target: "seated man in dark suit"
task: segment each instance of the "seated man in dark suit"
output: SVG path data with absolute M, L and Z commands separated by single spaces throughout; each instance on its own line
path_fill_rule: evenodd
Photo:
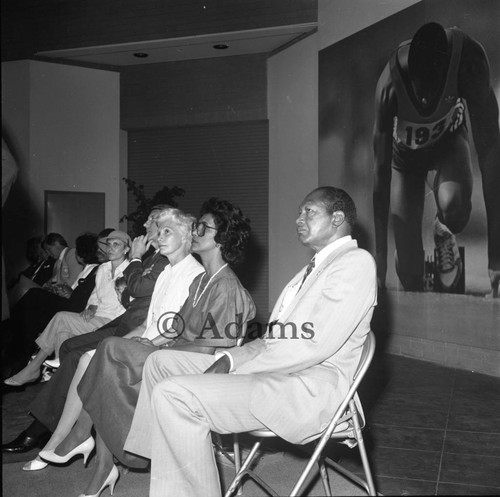
M 29 239 L 26 244 L 26 253 L 25 258 L 30 264 L 28 267 L 21 271 L 17 277 L 13 281 L 9 283 L 8 288 L 10 290 L 17 284 L 19 283 L 21 277 L 24 277 L 32 281 L 39 286 L 43 286 L 52 276 L 54 267 L 56 260 L 50 256 L 44 247 L 44 236 L 36 236 Z
M 169 206 L 160 205 L 153 208 L 145 224 L 146 235 L 137 237 L 133 241 L 130 253 L 130 263 L 123 273 L 128 285 L 122 296 L 122 303 L 128 294 L 133 298 L 127 308 L 126 312 L 104 326 L 93 332 L 72 338 L 64 342 L 59 351 L 60 366 L 28 408 L 35 419 L 31 425 L 10 443 L 2 445 L 2 450 L 8 452 L 25 452 L 39 446 L 43 446 L 48 437 L 59 421 L 65 402 L 68 389 L 77 367 L 80 358 L 85 352 L 95 349 L 102 340 L 109 336 L 122 337 L 144 322 L 147 317 L 150 302 L 156 280 L 168 263 L 168 259 L 159 253 L 157 242 L 157 220 L 161 219 L 163 210 Z
M 98 265 L 97 246 L 98 236 L 87 232 L 76 239 L 76 256 L 80 264 L 84 267 L 79 276 L 72 286 L 60 284 L 55 292 L 49 292 L 41 288 L 32 288 L 18 301 L 11 311 L 11 318 L 7 321 L 2 323 L 2 335 L 3 341 L 2 354 L 5 360 L 2 374 L 9 376 L 25 366 L 34 350 L 34 341 L 57 312 L 61 311 L 80 312 L 85 308 L 87 301 L 95 286 L 95 275 Z

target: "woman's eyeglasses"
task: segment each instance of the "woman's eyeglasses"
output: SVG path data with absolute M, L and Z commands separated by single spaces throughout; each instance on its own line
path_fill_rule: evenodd
M 217 228 L 209 226 L 204 222 L 193 223 L 193 229 L 199 237 L 203 237 L 205 235 L 207 227 L 209 229 L 211 229 L 217 231 Z

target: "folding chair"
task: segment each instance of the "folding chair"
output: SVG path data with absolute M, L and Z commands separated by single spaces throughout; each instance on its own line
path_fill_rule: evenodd
M 364 343 L 360 361 L 354 376 L 353 382 L 344 400 L 335 413 L 327 428 L 317 442 L 316 447 L 299 479 L 290 493 L 290 497 L 296 497 L 302 488 L 313 466 L 318 463 L 324 489 L 327 496 L 332 496 L 326 466 L 327 465 L 348 478 L 358 485 L 365 489 L 368 495 L 377 495 L 370 468 L 362 433 L 364 421 L 357 408 L 355 400 L 357 389 L 370 365 L 375 351 L 375 336 L 371 330 Z M 330 439 L 337 439 L 351 448 L 358 446 L 364 470 L 366 481 L 322 454 L 323 450 Z M 230 497 L 240 485 L 242 479 L 246 476 L 250 477 L 270 495 L 279 496 L 276 492 L 255 473 L 255 471 L 249 468 L 265 438 L 278 437 L 275 433 L 266 429 L 249 432 L 249 434 L 259 438 L 240 468 L 226 493 L 224 497 Z
M 221 435 L 217 433 L 213 433 L 214 437 L 214 449 L 225 456 L 228 460 L 234 464 L 235 470 L 237 474 L 240 470 L 241 464 L 241 454 L 240 450 L 238 434 L 233 434 L 233 454 L 229 453 L 224 446 Z M 241 336 L 237 338 L 236 346 L 240 346 L 243 344 L 245 337 L 248 323 L 244 323 L 242 326 L 242 332 Z M 242 495 L 241 486 L 238 489 L 238 495 Z

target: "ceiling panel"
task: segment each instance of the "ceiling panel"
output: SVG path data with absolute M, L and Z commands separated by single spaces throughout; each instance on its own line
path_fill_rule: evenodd
M 125 63 L 119 54 L 126 44 L 138 44 L 140 49 L 142 43 L 153 42 L 155 50 L 167 48 L 169 53 L 161 57 L 178 57 L 179 49 L 187 50 L 191 47 L 195 57 L 204 57 L 205 52 L 196 40 L 200 36 L 239 32 L 248 33 L 280 27 L 317 24 L 317 0 L 5 0 L 1 0 L 2 61 L 32 58 L 35 54 L 92 47 L 100 59 L 105 55 L 105 47 L 109 47 L 116 55 L 119 64 Z M 264 50 L 288 41 L 284 38 L 267 41 L 264 32 L 264 40 L 257 42 L 256 38 L 246 45 L 242 39 L 234 46 L 234 50 Z M 185 41 L 194 38 L 195 44 L 190 40 L 187 44 L 163 47 L 157 45 L 178 38 Z M 179 60 L 178 58 L 160 59 L 160 52 L 150 55 L 150 61 Z M 90 53 L 80 52 L 76 56 L 87 57 Z
M 189 59 L 197 59 L 260 53 L 271 53 L 316 29 L 316 22 L 298 25 L 277 27 L 188 37 L 98 46 L 60 50 L 35 52 L 37 56 L 52 58 L 69 62 L 100 64 L 120 66 L 177 61 Z

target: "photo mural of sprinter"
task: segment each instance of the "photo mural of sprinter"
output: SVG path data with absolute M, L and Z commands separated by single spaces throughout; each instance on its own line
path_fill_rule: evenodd
M 463 264 L 455 235 L 463 231 L 470 217 L 473 182 L 469 132 L 474 137 L 482 179 L 488 231 L 488 269 L 492 289 L 497 293 L 500 275 L 500 141 L 498 118 L 498 105 L 490 82 L 489 63 L 482 45 L 456 27 L 445 30 L 439 23 L 429 22 L 420 27 L 411 40 L 403 43 L 393 52 L 377 84 L 375 103 L 375 121 L 373 138 L 375 158 L 375 168 L 373 194 L 377 263 L 380 286 L 385 286 L 387 258 L 387 223 L 390 203 L 391 208 L 396 249 L 396 271 L 405 290 L 420 291 L 424 289 L 424 254 L 422 238 L 422 220 L 425 196 L 425 184 L 429 170 L 435 171 L 432 189 L 436 205 L 436 214 L 433 225 L 433 235 L 435 246 L 435 275 L 439 287 L 445 290 L 454 290 L 463 272 Z M 466 107 L 471 121 L 466 120 Z
M 470 1 L 458 1 L 445 15 L 444 2 L 422 2 L 341 42 L 344 68 L 347 53 L 356 58 L 343 73 L 328 67 L 338 57 L 333 46 L 320 52 L 320 181 L 331 181 L 343 174 L 344 186 L 352 189 L 357 175 L 365 198 L 373 199 L 373 206 L 365 203 L 374 220 L 372 235 L 367 242 L 376 257 L 380 287 L 386 287 L 414 291 L 426 290 L 425 260 L 433 258 L 433 289 L 454 293 L 467 275 L 465 292 L 498 296 L 500 273 L 500 141 L 498 109 L 499 71 L 499 46 L 493 19 L 500 6 L 487 1 L 479 6 Z M 359 170 L 341 173 L 328 171 L 329 155 L 343 135 L 342 152 L 352 154 Z M 346 74 L 352 83 L 351 94 L 345 100 L 339 96 L 348 89 Z M 466 268 L 457 245 L 464 246 Z M 341 127 L 333 121 L 340 118 Z M 358 63 L 362 69 L 352 69 Z

